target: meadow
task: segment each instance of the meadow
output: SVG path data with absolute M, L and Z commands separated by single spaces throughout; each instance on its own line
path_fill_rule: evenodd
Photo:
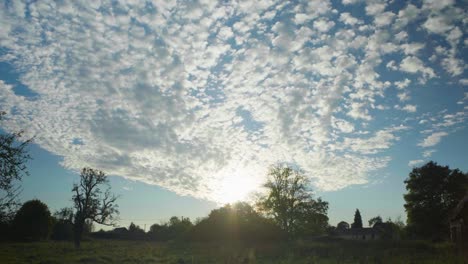
M 75 249 L 71 242 L 58 242 L 50 241 L 26 243 L 0 243 L 0 263 L 119 263 L 230 263 L 344 263 L 455 263 L 467 263 L 455 254 L 455 250 L 452 245 L 447 243 L 435 244 L 422 241 L 375 242 L 330 240 L 316 241 L 296 241 L 292 242 L 251 244 L 242 243 L 174 242 L 157 242 L 113 240 L 91 240 L 83 242 L 81 249 Z

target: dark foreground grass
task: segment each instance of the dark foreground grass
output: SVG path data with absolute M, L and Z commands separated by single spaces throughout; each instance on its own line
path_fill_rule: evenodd
M 449 244 L 433 244 L 421 241 L 387 242 L 333 241 L 301 241 L 278 243 L 245 244 L 237 243 L 192 243 L 174 242 L 166 243 L 135 241 L 97 240 L 84 242 L 81 249 L 75 250 L 71 242 L 4 243 L 0 244 L 0 263 L 114 263 L 234 263 L 391 263 L 466 263 L 456 255 L 453 247 Z

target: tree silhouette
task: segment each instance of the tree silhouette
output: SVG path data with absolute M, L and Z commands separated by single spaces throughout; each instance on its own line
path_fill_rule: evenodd
M 270 219 L 264 217 L 257 212 L 248 204 L 244 202 L 240 202 L 232 205 L 228 204 L 220 208 L 212 210 L 209 215 L 209 216 L 201 220 L 195 225 L 190 233 L 190 238 L 194 240 L 217 241 L 266 241 L 264 240 L 270 241 L 284 237 L 284 232 Z
M 56 240 L 71 240 L 73 237 L 73 219 L 74 217 L 73 208 L 62 208 L 54 213 L 53 220 L 54 218 L 54 223 L 51 236 L 51 239 Z
M 23 131 L 8 134 L 0 134 L 0 223 L 10 220 L 12 218 L 14 210 L 17 207 L 18 203 L 16 198 L 19 192 L 19 187 L 15 187 L 15 181 L 21 180 L 23 176 L 28 175 L 25 164 L 30 158 L 26 148 L 33 139 L 29 139 L 22 142 Z M 0 122 L 6 113 L 4 112 L 0 112 Z
M 110 186 L 108 186 L 108 180 L 105 174 L 101 171 L 90 168 L 83 168 L 83 169 L 80 175 L 80 184 L 74 184 L 72 191 L 74 194 L 72 199 L 74 203 L 74 207 L 76 211 L 74 219 L 74 241 L 76 247 L 80 247 L 80 244 L 87 219 L 88 220 L 104 225 L 114 225 L 115 215 L 118 213 L 116 201 L 117 197 L 110 192 Z M 100 187 L 102 185 L 107 185 L 107 188 L 103 193 Z
M 361 228 L 363 227 L 361 215 L 359 210 L 357 209 L 356 209 L 354 217 L 354 221 L 351 226 L 351 228 Z
M 414 236 L 429 239 L 442 239 L 448 236 L 448 218 L 452 210 L 463 197 L 468 189 L 468 174 L 464 173 L 457 169 L 452 170 L 447 166 L 441 166 L 431 161 L 420 167 L 414 168 L 410 173 L 408 178 L 404 181 L 408 193 L 404 195 L 407 216 L 408 232 Z
M 24 203 L 16 214 L 13 222 L 13 226 L 15 233 L 16 238 L 19 238 L 25 240 L 39 240 L 46 239 L 50 232 L 52 223 L 51 218 L 50 212 L 47 205 L 38 200 L 31 200 Z
M 378 223 L 383 223 L 383 221 L 381 217 L 379 216 L 378 216 L 371 218 L 368 222 L 370 227 L 371 227 Z
M 337 226 L 337 230 L 346 230 L 350 228 L 350 226 L 347 222 L 343 221 L 342 221 L 338 223 Z
M 257 205 L 260 210 L 267 215 L 272 217 L 280 227 L 290 235 L 311 231 L 317 233 L 324 232 L 327 226 L 328 220 L 327 213 L 328 207 L 328 203 L 320 199 L 314 200 L 311 191 L 308 187 L 308 181 L 306 177 L 298 171 L 287 166 L 285 167 L 278 165 L 270 169 L 267 182 L 264 186 L 268 192 L 264 195 L 259 197 Z

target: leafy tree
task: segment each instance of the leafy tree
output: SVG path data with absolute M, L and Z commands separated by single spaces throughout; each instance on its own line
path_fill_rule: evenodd
M 361 228 L 363 227 L 361 215 L 359 210 L 357 209 L 356 209 L 354 217 L 354 221 L 351 226 L 351 228 Z
M 180 217 L 172 216 L 168 222 L 161 224 L 153 224 L 150 228 L 149 232 L 149 236 L 153 239 L 158 240 L 167 240 L 179 238 L 183 237 L 185 235 L 192 229 L 193 225 L 189 218 L 184 217 L 178 218 Z
M 134 233 L 139 233 L 144 232 L 143 229 L 139 228 L 141 227 L 137 225 L 135 225 L 132 221 L 129 226 L 128 231 Z
M 50 233 L 51 227 L 51 217 L 50 212 L 47 205 L 38 200 L 30 200 L 22 205 L 22 206 L 16 214 L 13 221 L 13 225 L 17 238 L 21 239 L 32 240 L 39 240 L 46 239 Z
M 76 212 L 74 216 L 74 241 L 76 247 L 80 247 L 80 244 L 85 227 L 86 221 L 90 221 L 105 225 L 114 225 L 115 216 L 118 212 L 116 203 L 117 197 L 110 192 L 110 187 L 106 175 L 101 171 L 90 168 L 83 168 L 83 169 L 80 175 L 80 184 L 74 184 L 72 191 L 74 194 L 72 198 Z M 107 189 L 103 192 L 100 188 L 101 185 L 107 186 Z
M 381 217 L 379 216 L 378 216 L 371 218 L 368 222 L 370 227 L 371 227 L 378 223 L 382 223 L 383 221 Z
M 15 186 L 15 182 L 21 180 L 23 176 L 28 175 L 25 163 L 31 158 L 27 151 L 27 147 L 32 140 L 31 138 L 22 142 L 23 131 L 20 132 L 0 134 L 0 223 L 3 223 L 9 220 L 13 217 L 15 209 L 19 205 L 16 198 L 19 192 L 19 187 Z M 6 113 L 4 112 L 0 112 L 0 121 Z
M 55 212 L 53 216 L 54 220 L 54 223 L 51 236 L 51 239 L 56 240 L 71 240 L 73 237 L 73 221 L 74 215 L 73 208 L 63 208 L 58 211 Z
M 328 203 L 320 199 L 314 200 L 311 190 L 308 187 L 308 181 L 306 177 L 298 171 L 287 166 L 285 167 L 278 165 L 270 169 L 267 182 L 264 186 L 268 192 L 259 198 L 257 205 L 261 212 L 265 213 L 267 216 L 271 216 L 280 227 L 290 235 L 295 235 L 299 233 L 323 233 L 327 227 L 328 219 L 327 215 L 328 207 Z
M 420 167 L 413 168 L 405 182 L 408 193 L 404 195 L 407 216 L 408 232 L 412 235 L 417 237 L 429 239 L 442 239 L 447 237 L 449 224 L 448 223 L 448 217 L 453 209 L 464 196 L 468 189 L 468 174 L 464 173 L 457 169 L 452 170 L 447 166 L 441 166 L 432 161 Z
M 283 236 L 283 232 L 273 221 L 262 216 L 258 213 L 247 203 L 240 202 L 232 205 L 229 204 L 217 209 L 211 211 L 208 217 L 203 219 L 196 225 L 195 225 L 190 233 L 190 238 L 194 240 L 217 241 L 260 241 L 278 239 Z
M 340 230 L 346 230 L 350 228 L 350 226 L 347 222 L 343 221 L 339 222 L 337 225 L 337 229 Z

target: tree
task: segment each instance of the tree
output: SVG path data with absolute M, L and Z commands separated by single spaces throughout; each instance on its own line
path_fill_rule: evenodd
M 33 139 L 29 139 L 22 142 L 23 131 L 20 132 L 0 134 L 0 223 L 5 222 L 11 219 L 15 210 L 19 204 L 16 199 L 20 188 L 15 186 L 15 182 L 21 180 L 23 176 L 28 175 L 25 163 L 31 158 L 27 151 L 27 146 Z M 0 121 L 6 113 L 4 112 L 0 112 Z
M 71 240 L 73 237 L 73 221 L 74 215 L 73 208 L 63 208 L 58 211 L 55 212 L 53 217 L 54 219 L 54 223 L 51 236 L 51 239 L 56 240 Z
M 438 240 L 446 238 L 449 233 L 448 230 L 449 226 L 448 219 L 450 213 L 467 192 L 468 188 L 468 173 L 464 173 L 457 169 L 452 170 L 447 166 L 441 166 L 432 161 L 420 167 L 413 168 L 405 182 L 408 193 L 403 196 L 406 202 L 404 206 L 407 213 L 407 225 L 409 234 L 421 238 Z
M 80 247 L 81 238 L 85 228 L 86 221 L 89 220 L 104 225 L 114 225 L 115 217 L 118 213 L 116 201 L 117 197 L 110 192 L 110 187 L 106 175 L 101 171 L 90 168 L 83 168 L 83 169 L 80 175 L 80 184 L 74 184 L 72 191 L 74 194 L 72 199 L 74 203 L 74 208 L 76 211 L 74 217 L 74 241 L 76 247 Z M 107 189 L 103 192 L 100 188 L 101 184 L 107 186 Z
M 257 205 L 260 211 L 273 218 L 279 227 L 291 235 L 295 235 L 299 233 L 321 233 L 325 232 L 328 221 L 327 213 L 328 207 L 328 203 L 320 199 L 314 200 L 311 190 L 308 187 L 308 181 L 306 177 L 298 171 L 286 166 L 282 166 L 278 165 L 270 169 L 267 182 L 264 185 L 267 191 L 265 195 L 260 195 Z
M 382 223 L 383 221 L 381 217 L 379 216 L 378 216 L 371 218 L 368 222 L 370 227 L 371 227 L 378 223 Z
M 354 217 L 354 221 L 351 226 L 351 228 L 361 228 L 363 227 L 361 215 L 359 210 L 357 209 L 356 209 Z
M 42 240 L 47 238 L 51 230 L 51 217 L 50 212 L 47 205 L 38 200 L 30 200 L 23 204 L 22 206 L 16 214 L 13 221 L 13 227 L 17 238 L 25 240 Z
M 199 221 L 189 233 L 189 237 L 194 240 L 215 241 L 241 241 L 245 242 L 250 241 L 269 241 L 284 238 L 284 232 L 270 219 L 265 218 L 257 212 L 248 204 L 244 202 L 240 202 L 232 205 L 228 204 L 220 208 L 212 210 L 209 215 L 209 216 Z
M 341 230 L 340 231 L 349 229 L 350 227 L 350 226 L 347 222 L 343 221 L 342 221 L 338 223 L 337 226 L 337 230 Z

